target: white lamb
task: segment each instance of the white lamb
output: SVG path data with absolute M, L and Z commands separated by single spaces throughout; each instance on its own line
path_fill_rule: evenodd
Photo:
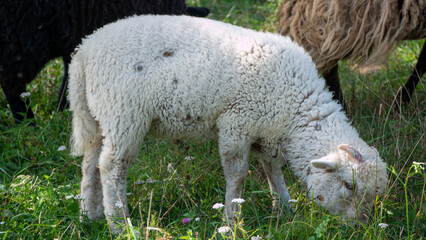
M 329 91 L 324 89 L 325 81 L 319 77 L 313 62 L 303 49 L 287 38 L 272 33 L 261 33 L 213 20 L 179 16 L 138 16 L 115 22 L 104 27 L 85 39 L 77 50 L 70 67 L 70 77 L 69 98 L 73 115 L 73 153 L 78 156 L 83 154 L 81 192 L 86 198 L 81 205 L 81 211 L 91 219 L 98 219 L 106 215 L 112 222 L 114 234 L 121 230 L 115 225 L 128 215 L 126 195 L 126 177 L 129 166 L 135 159 L 146 134 L 178 140 L 218 139 L 220 154 L 226 180 L 225 212 L 229 218 L 237 207 L 231 200 L 240 197 L 243 183 L 248 173 L 250 152 L 260 157 L 272 192 L 278 193 L 273 203 L 286 202 L 290 200 L 281 169 L 284 162 L 288 162 L 295 174 L 305 182 L 310 195 L 315 201 L 332 213 L 344 215 L 348 219 L 365 219 L 376 195 L 383 192 L 387 181 L 386 166 L 375 149 L 367 145 L 358 135 Z M 122 202 L 123 209 L 117 209 L 116 202 Z

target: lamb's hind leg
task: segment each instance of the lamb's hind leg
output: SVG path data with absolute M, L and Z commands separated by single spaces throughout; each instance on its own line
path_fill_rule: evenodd
M 223 135 L 219 137 L 219 145 L 220 155 L 222 160 L 222 164 L 226 181 L 225 211 L 226 218 L 232 223 L 233 213 L 238 210 L 238 206 L 236 203 L 232 203 L 232 200 L 241 197 L 242 188 L 244 180 L 247 176 L 249 168 L 249 160 L 250 144 L 247 140 L 236 137 L 230 136 L 223 136 Z
M 100 153 L 102 148 L 102 136 L 100 135 L 95 137 L 87 148 L 84 154 L 84 158 L 82 164 L 82 174 L 81 189 L 80 193 L 82 197 L 80 210 L 82 214 L 87 215 L 89 219 L 96 220 L 104 217 L 103 210 L 102 199 L 103 201 L 102 192 L 102 186 L 100 180 L 100 174 L 98 166 Z
M 289 203 L 290 197 L 284 179 L 281 168 L 282 167 L 281 163 L 277 162 L 271 162 L 262 160 L 262 164 L 264 169 L 267 176 L 269 185 L 272 192 L 273 202 L 273 207 L 278 210 L 280 209 L 282 202 L 287 206 L 293 211 L 292 207 Z
M 146 131 L 142 131 L 134 126 L 141 126 L 136 123 L 129 126 L 117 125 L 114 134 L 106 135 L 103 140 L 103 147 L 100 155 L 99 166 L 103 194 L 104 212 L 110 224 L 112 233 L 116 234 L 120 233 L 122 229 L 119 225 L 122 224 L 127 224 L 125 220 L 129 215 L 127 204 L 126 189 L 127 191 L 127 176 L 128 168 L 131 163 L 136 157 Z M 118 132 L 123 129 L 125 131 Z

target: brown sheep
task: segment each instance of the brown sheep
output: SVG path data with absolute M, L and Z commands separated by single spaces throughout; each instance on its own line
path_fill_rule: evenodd
M 312 57 L 319 71 L 324 77 L 330 90 L 334 92 L 334 98 L 344 105 L 344 99 L 339 85 L 338 68 L 338 61 L 349 59 L 361 65 L 381 62 L 386 58 L 397 43 L 403 40 L 421 39 L 426 37 L 426 0 L 285 0 L 278 11 L 279 25 L 279 33 L 290 37 L 304 47 Z M 399 102 L 408 103 L 417 84 L 426 70 L 426 52 L 423 46 L 416 66 L 403 88 L 399 90 L 395 107 L 399 107 Z

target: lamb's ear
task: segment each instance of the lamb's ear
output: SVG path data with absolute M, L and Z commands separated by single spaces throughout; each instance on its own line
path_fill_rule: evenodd
M 313 160 L 312 159 L 310 163 L 316 168 L 318 168 L 326 170 L 331 170 L 336 169 L 338 162 L 337 157 L 336 157 L 333 155 L 328 155 L 319 159 Z
M 338 147 L 338 149 L 342 150 L 347 153 L 350 159 L 355 162 L 359 163 L 363 163 L 364 161 L 361 154 L 358 150 L 351 146 L 346 144 L 340 144 Z

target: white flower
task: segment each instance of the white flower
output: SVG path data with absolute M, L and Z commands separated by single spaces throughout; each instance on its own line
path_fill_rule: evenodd
M 32 94 L 29 92 L 24 92 L 20 94 L 21 99 L 22 98 L 28 97 Z
M 128 196 L 132 195 L 132 193 L 126 193 L 127 197 Z
M 212 208 L 215 209 L 219 209 L 225 206 L 225 205 L 221 203 L 218 203 L 214 204 Z
M 192 156 L 187 156 L 186 155 L 185 160 L 190 161 L 196 159 Z
M 66 198 L 67 200 L 75 197 L 73 196 L 75 195 L 70 194 L 72 195 L 66 196 Z
M 200 220 L 200 218 L 198 217 L 194 219 L 196 220 L 194 221 L 199 222 Z
M 146 181 L 137 181 L 133 183 L 136 185 L 138 185 L 148 183 L 156 183 L 160 181 L 156 180 L 153 180 L 150 178 Z
M 79 200 L 85 200 L 87 197 L 84 195 L 78 194 L 76 195 L 75 195 L 74 199 Z
M 62 151 L 66 150 L 66 147 L 65 146 L 61 146 L 56 150 L 58 151 Z
M 388 226 L 388 224 L 384 223 L 380 223 L 377 225 L 383 229 L 387 228 Z
M 257 236 L 253 236 L 252 235 L 251 240 L 260 240 L 263 238 L 258 235 Z
M 235 199 L 234 199 L 230 202 L 235 203 L 241 204 L 245 202 L 245 200 L 241 198 L 237 198 Z
M 172 173 L 174 170 L 173 164 L 171 163 L 169 163 L 167 167 L 167 171 L 170 173 Z
M 0 226 L 1 225 L 5 224 L 5 222 L 0 222 Z
M 225 227 L 220 227 L 216 230 L 220 233 L 226 233 L 230 231 L 231 229 L 227 226 L 223 226 Z
M 148 179 L 146 182 L 147 183 L 156 183 L 160 181 L 156 180 Z
M 297 203 L 299 201 L 295 199 L 291 199 L 287 202 L 292 203 Z
M 124 207 L 123 206 L 122 202 L 117 201 L 115 204 L 116 207 L 120 208 Z

